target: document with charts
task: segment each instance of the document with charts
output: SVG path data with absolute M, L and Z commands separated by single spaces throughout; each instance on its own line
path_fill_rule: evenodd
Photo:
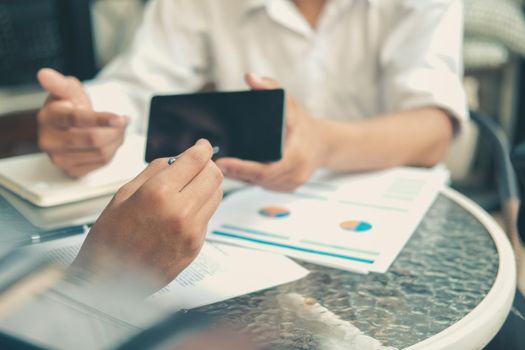
M 256 188 L 239 191 L 226 198 L 209 225 L 208 239 L 237 245 L 280 253 L 322 265 L 359 272 L 386 272 L 411 236 L 448 179 L 448 172 L 443 169 L 396 168 L 365 175 L 325 176 L 307 184 L 292 194 L 276 193 Z

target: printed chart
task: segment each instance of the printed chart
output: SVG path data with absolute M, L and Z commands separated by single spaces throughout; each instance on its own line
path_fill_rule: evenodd
M 365 273 L 370 271 L 386 272 L 414 231 L 447 179 L 447 173 L 441 170 L 428 170 L 405 168 L 400 168 L 364 176 L 348 176 L 314 184 L 307 184 L 293 194 L 273 193 L 256 187 L 235 193 L 226 198 L 209 225 L 209 239 L 247 247 L 276 252 L 308 261 L 342 269 Z

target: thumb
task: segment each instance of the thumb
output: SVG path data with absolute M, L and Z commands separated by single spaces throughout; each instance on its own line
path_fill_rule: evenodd
M 90 108 L 91 105 L 89 99 L 84 91 L 82 84 L 75 77 L 67 77 L 53 69 L 48 68 L 44 68 L 38 71 L 37 77 L 40 84 L 53 98 L 61 100 L 68 100 L 74 103 L 78 107 Z
M 254 90 L 267 90 L 276 89 L 280 88 L 280 84 L 276 81 L 270 78 L 262 77 L 256 74 L 252 73 L 249 73 L 245 74 L 245 80 L 249 87 Z

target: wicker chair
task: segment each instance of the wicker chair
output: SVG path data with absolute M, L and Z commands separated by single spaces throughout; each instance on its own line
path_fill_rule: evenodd
M 473 91 L 469 91 L 470 109 L 493 118 L 506 135 L 509 146 L 515 143 L 518 121 L 519 62 L 525 55 L 525 18 L 521 9 L 523 0 L 464 0 L 465 8 L 465 40 L 464 51 L 466 79 L 469 83 L 468 88 L 474 86 Z M 453 151 L 455 158 L 463 153 L 462 160 L 452 158 L 449 165 L 454 173 L 461 174 L 454 178 L 457 187 L 470 195 L 487 210 L 497 209 L 499 203 L 494 178 L 490 170 L 495 166 L 493 160 L 481 156 L 491 151 L 486 144 L 478 142 L 477 151 L 462 149 Z M 469 132 L 473 135 L 467 145 L 475 144 L 474 138 L 481 140 L 482 134 L 478 137 L 476 132 Z M 459 170 L 453 167 L 458 164 Z M 471 150 L 477 146 L 470 146 Z
M 467 76 L 472 76 L 478 80 L 480 97 L 479 110 L 489 115 L 498 116 L 498 121 L 513 142 L 515 124 L 516 126 L 518 71 L 519 58 L 525 57 L 525 18 L 522 11 L 523 0 L 464 0 L 465 8 L 465 38 L 464 55 L 466 72 Z

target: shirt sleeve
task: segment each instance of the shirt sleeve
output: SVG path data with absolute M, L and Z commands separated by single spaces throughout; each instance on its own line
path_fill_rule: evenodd
M 145 132 L 150 99 L 152 95 L 196 91 L 209 81 L 209 59 L 206 35 L 206 23 L 202 9 L 197 8 L 199 2 L 192 0 L 153 0 L 147 5 L 143 21 L 130 48 L 113 61 L 92 81 L 85 84 L 95 110 L 112 112 L 129 116 L 133 124 L 131 128 L 139 132 Z
M 389 25 L 381 50 L 380 57 L 383 104 L 384 110 L 390 112 L 406 111 L 426 107 L 437 107 L 447 111 L 457 121 L 456 126 L 460 127 L 468 118 L 466 98 L 462 83 L 463 67 L 462 47 L 463 43 L 463 15 L 462 0 L 397 0 L 391 2 L 396 5 L 391 10 Z

